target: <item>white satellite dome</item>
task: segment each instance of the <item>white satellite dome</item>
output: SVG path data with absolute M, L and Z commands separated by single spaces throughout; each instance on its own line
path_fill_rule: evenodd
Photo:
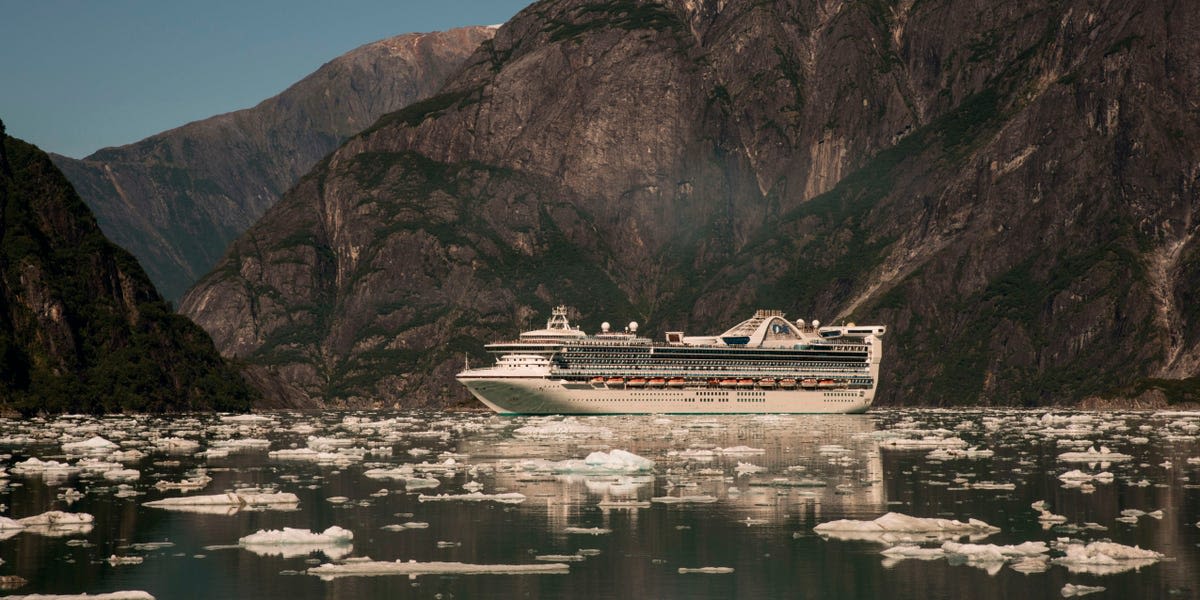
M 606 321 L 601 323 L 601 331 L 605 333 L 609 332 L 611 328 L 611 326 L 609 322 Z
M 638 323 L 635 321 L 631 321 L 628 326 L 630 332 L 636 333 L 636 332 L 638 328 Z
M 815 319 L 812 322 L 812 327 L 815 329 L 820 327 L 820 321 Z

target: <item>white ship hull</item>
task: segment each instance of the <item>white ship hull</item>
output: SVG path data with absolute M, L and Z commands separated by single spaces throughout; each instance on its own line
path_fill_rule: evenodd
M 667 389 L 642 389 L 595 387 L 587 384 L 537 377 L 490 377 L 468 373 L 460 374 L 459 379 L 477 399 L 498 413 L 508 415 L 563 414 L 731 414 L 764 413 L 861 413 L 867 411 L 873 400 L 875 389 Z

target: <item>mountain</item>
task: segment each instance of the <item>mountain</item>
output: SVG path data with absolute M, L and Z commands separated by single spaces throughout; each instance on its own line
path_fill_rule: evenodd
M 6 136 L 0 122 L 0 411 L 30 414 L 41 412 L 156 412 L 182 410 L 246 410 L 258 396 L 219 355 L 207 335 L 187 319 L 172 312 L 131 255 L 105 239 L 93 216 L 46 154 L 25 142 Z
M 486 27 L 468 27 L 444 32 L 402 35 L 365 45 L 333 60 L 278 95 L 250 108 L 194 122 L 126 146 L 103 149 L 81 160 L 55 155 L 51 157 L 91 208 L 109 238 L 135 254 L 165 297 L 176 301 L 189 286 L 217 262 L 228 244 L 260 217 L 296 180 L 342 141 L 373 123 L 378 117 L 431 95 L 494 30 Z
M 277 373 L 315 399 L 436 405 L 468 400 L 451 378 L 467 356 L 483 360 L 482 343 L 512 336 L 560 302 L 578 309 L 590 331 L 602 320 L 637 319 L 650 331 L 718 332 L 758 307 L 784 309 L 794 318 L 880 322 L 889 325 L 879 403 L 1038 405 L 1135 396 L 1158 403 L 1196 397 L 1200 346 L 1200 247 L 1195 239 L 1200 181 L 1200 72 L 1194 66 L 1200 5 L 1185 2 L 1038 0 L 1017 5 L 941 0 L 544 0 L 521 12 L 483 44 L 436 96 L 388 115 L 326 157 L 234 244 L 224 259 L 183 298 L 181 309 L 212 334 L 219 350 Z

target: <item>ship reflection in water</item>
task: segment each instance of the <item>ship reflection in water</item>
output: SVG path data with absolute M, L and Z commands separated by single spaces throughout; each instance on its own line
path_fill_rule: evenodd
M 728 519 L 747 525 L 777 525 L 806 521 L 819 522 L 825 506 L 835 506 L 837 514 L 869 514 L 886 508 L 882 461 L 872 419 L 862 415 L 770 415 L 762 416 L 714 417 L 695 416 L 566 418 L 529 419 L 513 432 L 495 432 L 467 437 L 459 448 L 474 458 L 473 463 L 493 470 L 497 488 L 519 491 L 529 497 L 522 507 L 545 506 L 549 530 L 566 528 L 586 510 L 598 510 L 604 528 L 615 513 L 629 513 L 628 518 L 636 520 L 638 511 L 664 506 L 693 507 L 711 505 L 704 509 L 708 517 Z M 596 467 L 562 460 L 566 456 L 581 458 L 616 447 L 652 460 L 652 470 Z
M 217 416 L 0 419 L 0 505 L 0 585 L 19 594 L 92 594 L 143 590 L 155 598 L 224 597 L 296 600 L 303 598 L 627 598 L 1050 598 L 1102 586 L 1108 597 L 1195 597 L 1200 594 L 1200 441 L 1200 413 L 876 410 L 864 415 L 672 415 L 512 418 L 480 413 L 330 412 Z

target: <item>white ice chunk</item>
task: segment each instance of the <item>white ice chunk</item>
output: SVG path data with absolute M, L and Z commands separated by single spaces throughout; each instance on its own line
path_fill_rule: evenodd
M 292 508 L 299 504 L 299 498 L 294 494 L 286 492 L 242 493 L 229 492 L 221 494 L 177 497 L 158 500 L 144 503 L 145 506 L 171 510 L 178 510 L 192 512 L 223 513 L 226 508 L 236 509 L 225 514 L 232 514 L 242 507 L 260 507 L 284 510 Z M 204 507 L 214 507 L 219 510 L 204 510 Z
M 419 502 L 436 501 L 471 501 L 475 502 L 490 501 L 508 504 L 518 504 L 526 501 L 526 496 L 520 493 L 513 492 L 509 493 L 489 494 L 484 494 L 480 492 L 473 492 L 471 493 L 457 495 L 445 494 L 429 496 L 423 494 L 418 496 Z
M 1136 546 L 1132 547 L 1113 542 L 1096 541 L 1089 543 L 1069 543 L 1059 549 L 1065 552 L 1065 556 L 1053 559 L 1052 563 L 1066 566 L 1071 573 L 1086 573 L 1099 575 L 1114 574 L 1138 569 L 1155 563 L 1163 559 L 1164 555 L 1154 551 L 1142 549 Z
M 890 512 L 878 518 L 870 521 L 843 519 L 820 524 L 813 528 L 819 534 L 837 539 L 877 541 L 887 543 L 966 536 L 986 536 L 1000 531 L 1000 529 L 977 519 L 970 519 L 966 522 L 940 518 L 928 518 L 914 517 L 900 513 Z
M 566 527 L 564 530 L 565 533 L 572 534 L 599 535 L 603 535 L 611 533 L 611 529 L 596 527 L 589 528 L 575 527 Z
M 95 436 L 84 441 L 64 443 L 62 446 L 64 452 L 71 454 L 107 454 L 118 449 L 118 445 L 100 436 Z
M 657 497 L 651 498 L 651 502 L 663 504 L 679 504 L 702 503 L 713 503 L 718 500 L 715 496 L 707 495 L 688 495 L 684 496 L 673 496 Z
M 755 448 L 742 445 L 733 447 L 718 449 L 717 452 L 728 455 L 762 454 L 766 453 L 766 449 Z
M 74 595 L 64 594 L 40 594 L 5 596 L 6 600 L 155 600 L 155 597 L 148 593 L 143 591 L 119 591 L 117 592 L 95 594 L 78 594 Z
M 483 574 L 564 574 L 569 573 L 569 565 L 562 563 L 536 564 L 473 564 L 457 562 L 374 561 L 366 560 L 325 564 L 308 569 L 307 573 L 325 579 L 349 576 L 369 576 L 402 575 L 413 576 L 439 574 L 470 575 Z
M 654 468 L 654 462 L 624 450 L 615 449 L 608 452 L 597 451 L 590 453 L 584 460 L 565 460 L 551 465 L 550 470 L 556 473 L 603 474 L 621 474 L 626 473 L 649 472 Z
M 255 533 L 243 537 L 238 540 L 238 544 L 242 546 L 291 545 L 321 546 L 326 545 L 345 545 L 351 543 L 353 539 L 353 532 L 334 525 L 321 532 L 317 533 L 305 529 L 291 528 L 285 528 L 278 530 L 260 530 Z
M 684 574 L 727 574 L 735 572 L 733 567 L 710 567 L 688 568 L 680 567 L 677 573 Z
M 1058 460 L 1062 462 L 1081 463 L 1106 463 L 1127 461 L 1132 459 L 1131 455 L 1121 453 L 1112 451 L 1103 445 L 1099 451 L 1093 446 L 1086 451 L 1082 452 L 1067 452 L 1058 455 Z

